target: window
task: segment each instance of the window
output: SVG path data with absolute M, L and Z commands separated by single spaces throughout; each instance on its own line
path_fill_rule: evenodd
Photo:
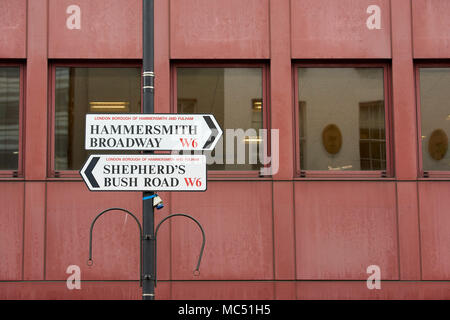
M 388 105 L 386 97 L 387 87 L 386 81 L 387 65 L 353 65 L 349 66 L 335 65 L 318 65 L 304 64 L 296 66 L 296 95 L 297 147 L 297 173 L 301 176 L 324 176 L 338 175 L 385 176 L 389 174 L 388 129 L 389 118 Z
M 51 170 L 51 175 L 59 175 L 61 170 L 69 175 L 71 171 L 79 170 L 91 153 L 100 154 L 100 151 L 90 152 L 86 151 L 84 146 L 85 128 L 85 114 L 90 113 L 141 113 L 141 87 L 140 67 L 132 66 L 119 67 L 115 66 L 106 66 L 60 65 L 56 64 L 52 68 L 52 84 L 54 94 L 53 98 L 54 124 L 53 158 Z M 102 153 L 115 153 L 114 150 Z
M 214 151 L 206 153 L 208 161 L 208 169 L 225 172 L 235 171 L 237 174 L 260 169 L 262 165 L 262 137 L 260 129 L 265 129 L 265 113 L 267 108 L 265 101 L 266 68 L 262 65 L 216 65 L 212 66 L 179 64 L 175 66 L 174 84 L 175 90 L 176 112 L 185 114 L 196 113 L 213 114 L 223 130 L 223 136 L 216 146 Z
M 22 167 L 21 162 L 21 143 L 20 134 L 22 107 L 21 83 L 23 80 L 21 65 L 0 64 L 0 176 L 18 176 L 21 172 Z
M 450 134 L 450 65 L 430 65 L 424 64 L 418 66 L 416 70 L 416 77 L 418 81 L 418 88 L 419 122 L 419 144 L 422 154 L 420 158 L 422 175 L 426 176 L 433 175 L 450 175 L 450 153 L 448 149 L 448 138 Z

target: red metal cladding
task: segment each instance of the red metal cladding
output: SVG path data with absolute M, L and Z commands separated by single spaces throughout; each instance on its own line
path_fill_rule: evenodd
M 450 58 L 450 2 L 447 0 L 436 0 L 432 1 L 422 0 L 414 0 L 412 4 L 413 40 L 415 58 Z
M 420 222 L 420 226 L 422 265 L 422 280 L 450 280 L 450 235 L 449 231 L 450 225 L 450 219 L 449 210 L 450 200 L 449 196 L 450 188 L 450 183 L 447 181 L 434 182 L 418 182 Z
M 420 236 L 419 214 L 417 190 L 417 182 L 397 182 L 397 202 L 399 246 L 400 280 L 421 280 L 421 275 Z
M 65 281 L 60 281 L 56 282 L 12 282 L 0 283 L 0 299 L 3 300 L 135 300 L 142 299 L 138 282 L 129 282 L 125 281 L 113 282 L 81 282 L 81 290 L 69 290 Z M 163 290 L 164 284 L 159 287 L 157 293 L 160 293 L 161 297 L 167 297 Z
M 98 0 L 94 1 L 86 0 L 73 1 L 69 0 L 49 0 L 49 41 L 48 46 L 49 58 L 58 58 L 125 59 L 142 59 L 142 0 Z
M 269 0 L 248 0 L 244 1 L 238 0 L 200 0 L 196 1 L 186 0 L 171 0 L 170 5 L 170 54 L 172 59 L 227 59 L 231 58 L 238 59 L 261 59 L 269 57 Z
M 244 281 L 234 282 L 220 282 L 208 281 L 206 282 L 174 282 L 171 284 L 172 288 L 172 294 L 171 299 L 178 300 L 194 299 L 195 300 L 226 300 L 232 298 L 232 299 L 245 300 L 269 300 L 274 299 L 274 284 L 271 282 L 260 282 L 256 281 L 248 282 Z
M 208 191 L 201 193 L 172 193 L 172 213 L 185 213 L 191 215 L 201 223 L 206 231 L 206 245 L 199 276 L 194 276 L 193 271 L 197 263 L 202 239 L 200 229 L 191 221 L 177 217 L 172 220 L 172 279 L 199 280 L 224 280 L 273 279 L 272 195 L 271 182 L 218 182 L 208 181 Z
M 197 299 L 210 300 L 227 300 L 234 299 L 243 300 L 300 299 L 304 300 L 341 299 L 348 300 L 361 299 L 365 300 L 380 299 L 412 300 L 425 299 L 443 300 L 450 299 L 450 284 L 443 282 L 382 282 L 380 290 L 367 290 L 366 281 L 338 281 L 260 282 L 254 281 L 248 282 L 244 281 L 236 282 L 216 282 L 212 281 L 202 282 L 182 281 L 184 282 L 159 282 L 156 291 L 156 299 L 161 300 L 169 299 L 182 300 L 193 300 Z M 65 281 L 57 282 L 6 282 L 0 283 L 0 300 L 37 300 L 41 299 L 60 300 L 68 299 L 85 300 L 96 300 L 100 299 L 111 300 L 125 299 L 130 300 L 141 300 L 140 289 L 138 283 L 125 281 L 113 282 L 81 282 L 81 290 L 68 290 Z
M 390 21 L 390 8 L 388 0 L 343 0 L 339 1 L 329 0 L 291 0 L 292 45 L 292 58 L 300 59 L 333 58 L 391 58 Z M 379 15 L 380 23 L 376 23 Z
M 155 90 L 155 113 L 170 113 L 171 108 L 170 103 L 171 103 L 170 74 L 170 58 L 169 47 L 170 43 L 169 32 L 169 1 L 163 0 L 157 0 L 154 2 L 155 8 L 155 55 L 155 59 L 154 63 L 155 67 L 155 86 L 158 90 Z
M 45 236 L 46 194 L 46 182 L 27 182 L 25 185 L 25 191 L 24 238 L 24 245 L 23 249 L 24 253 L 23 263 L 24 267 L 24 280 L 44 280 L 44 264 L 45 259 L 44 255 L 45 251 Z
M 2 182 L 0 185 L 0 202 L 2 205 L 0 212 L 0 255 L 1 259 L 0 268 L 0 280 L 22 280 L 22 272 L 23 254 L 22 256 L 23 242 L 24 196 L 24 183 L 20 182 Z
M 90 192 L 83 182 L 49 182 L 47 186 L 46 271 L 46 280 L 65 280 L 68 276 L 66 272 L 68 265 L 77 265 L 81 268 L 82 280 L 113 280 L 117 279 L 126 280 L 139 280 L 139 245 L 140 241 L 139 228 L 134 219 L 130 216 L 120 211 L 112 211 L 101 216 L 96 222 L 93 232 L 93 266 L 88 267 L 87 262 L 89 255 L 89 236 L 90 226 L 97 214 L 109 208 L 116 207 L 126 209 L 142 220 L 142 201 L 141 194 L 133 192 L 125 193 Z
M 26 30 L 27 26 L 26 15 L 27 0 L 2 0 L 0 7 L 0 59 L 5 58 L 26 58 Z
M 236 177 L 236 173 L 224 172 L 208 182 L 208 191 L 199 193 L 160 193 L 166 207 L 155 213 L 157 223 L 172 212 L 190 214 L 205 227 L 206 245 L 199 276 L 193 275 L 201 245 L 201 233 L 192 221 L 177 217 L 161 226 L 158 236 L 158 274 L 157 299 L 450 299 L 450 255 L 449 180 L 435 172 L 432 181 L 417 180 L 420 166 L 417 102 L 414 58 L 450 59 L 450 2 L 446 0 L 195 0 L 155 0 L 155 111 L 166 113 L 176 109 L 175 81 L 172 64 L 193 63 L 200 65 L 207 60 L 222 59 L 216 63 L 248 63 L 256 59 L 268 67 L 265 123 L 280 133 L 278 172 L 270 179 Z M 112 212 L 98 219 L 93 234 L 93 267 L 87 267 L 90 225 L 97 214 L 110 207 L 122 207 L 142 218 L 142 193 L 91 193 L 82 182 L 48 177 L 54 159 L 50 125 L 53 121 L 48 99 L 54 87 L 49 85 L 48 60 L 59 59 L 72 63 L 84 58 L 89 65 L 142 58 L 142 0 L 0 0 L 0 58 L 2 65 L 22 65 L 23 114 L 20 155 L 25 182 L 4 178 L 0 183 L 0 299 L 140 299 L 139 276 L 139 234 L 135 220 L 121 212 Z M 385 89 L 392 116 L 385 121 L 392 138 L 393 177 L 388 179 L 335 175 L 332 182 L 327 172 L 314 181 L 296 177 L 296 132 L 294 107 L 296 98 L 295 71 L 292 66 L 306 59 L 327 59 L 335 65 L 350 66 L 360 59 L 372 59 L 386 63 Z M 379 265 L 383 280 L 401 280 L 381 282 L 381 290 L 369 290 L 366 283 L 369 265 Z M 66 269 L 71 265 L 79 265 L 83 290 L 68 290 Z
M 293 182 L 273 182 L 273 209 L 274 213 L 273 217 L 274 233 L 274 249 L 275 271 L 275 279 L 280 280 L 286 280 L 295 279 L 295 234 Z
M 450 284 L 443 282 L 381 282 L 381 290 L 368 290 L 366 281 L 356 282 L 341 281 L 337 282 L 321 281 L 319 282 L 301 282 L 297 283 L 297 299 L 318 300 L 326 299 L 333 300 L 353 300 L 357 299 L 364 300 L 432 300 L 446 300 L 450 299 Z
M 413 59 L 412 53 L 411 16 L 410 12 L 411 1 L 407 0 L 400 0 L 391 2 L 392 18 L 392 89 L 393 113 L 394 143 L 395 174 L 398 179 L 405 180 L 415 180 L 418 174 L 417 127 L 416 109 Z
M 295 189 L 296 257 L 297 278 L 304 280 L 362 280 L 368 278 L 367 267 L 373 265 L 380 266 L 382 280 L 397 280 L 399 276 L 398 271 L 398 252 L 396 219 L 396 205 L 395 184 L 390 182 L 324 182 L 295 182 Z
M 28 1 L 27 45 L 26 80 L 24 83 L 26 89 L 25 98 L 25 123 L 24 148 L 25 178 L 32 180 L 40 180 L 45 179 L 46 175 L 47 147 L 47 119 L 48 115 L 47 110 L 47 47 L 47 1 L 44 0 Z
M 168 220 L 161 226 L 161 230 L 158 234 L 157 243 L 157 277 L 158 281 L 163 280 L 171 280 L 171 262 L 172 262 L 170 253 L 171 247 L 171 222 L 172 221 Z M 164 204 L 164 208 L 159 210 L 155 210 L 155 229 L 160 222 L 168 215 L 172 213 L 171 192 L 159 192 L 158 194 L 161 198 Z M 151 200 L 145 200 L 148 201 L 153 201 Z
M 270 45 L 271 59 L 270 64 L 271 68 L 270 73 L 270 102 L 266 106 L 270 109 L 269 121 L 271 128 L 278 129 L 279 140 L 279 144 L 272 147 L 272 156 L 278 151 L 278 170 L 273 173 L 275 180 L 292 179 L 294 166 L 294 141 L 292 133 L 293 131 L 293 118 L 294 112 L 292 106 L 292 86 L 286 85 L 292 81 L 291 68 L 291 58 L 290 13 L 290 4 L 288 0 L 282 0 L 280 1 L 270 1 L 270 30 L 271 40 Z M 271 166 L 276 168 L 274 157 L 272 157 Z

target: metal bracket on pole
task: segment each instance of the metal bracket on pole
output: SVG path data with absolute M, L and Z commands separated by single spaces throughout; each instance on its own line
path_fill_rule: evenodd
M 113 211 L 121 211 L 133 217 L 137 224 L 139 228 L 140 242 L 140 275 L 139 279 L 141 288 L 143 284 L 143 280 L 153 280 L 156 288 L 157 282 L 157 265 L 156 261 L 157 249 L 157 236 L 159 229 L 164 222 L 174 217 L 179 216 L 187 218 L 193 220 L 197 224 L 201 231 L 202 235 L 202 243 L 198 260 L 196 267 L 194 271 L 194 275 L 198 275 L 201 262 L 205 246 L 206 241 L 204 229 L 198 220 L 189 215 L 181 213 L 173 214 L 166 217 L 157 225 L 154 236 L 148 234 L 146 235 L 143 234 L 143 230 L 141 224 L 136 216 L 129 211 L 125 209 L 121 208 L 110 208 L 103 211 L 96 216 L 91 224 L 89 238 L 89 257 L 87 263 L 88 267 L 93 265 L 92 252 L 92 243 L 93 231 L 95 224 L 100 217 L 104 214 Z M 143 274 L 143 241 L 154 241 L 154 253 L 155 255 L 153 260 L 154 264 L 154 274 Z M 146 293 L 145 296 L 154 296 L 154 294 Z
M 154 258 L 155 264 L 155 278 L 154 276 L 155 288 L 157 285 L 157 274 L 156 269 L 157 271 L 156 265 L 157 265 L 156 261 L 157 243 L 157 234 L 160 227 L 165 221 L 169 219 L 174 217 L 179 216 L 185 217 L 192 220 L 197 224 L 200 229 L 202 233 L 202 243 L 198 260 L 196 268 L 194 271 L 194 275 L 199 275 L 199 270 L 204 250 L 206 240 L 205 237 L 205 233 L 203 228 L 199 221 L 189 215 L 181 213 L 176 213 L 178 214 L 172 214 L 166 217 L 157 225 L 155 233 L 155 260 Z
M 139 221 L 136 216 L 129 211 L 125 209 L 119 208 L 110 208 L 103 211 L 96 216 L 92 223 L 90 228 L 89 245 L 89 258 L 87 262 L 88 267 L 93 265 L 92 252 L 92 241 L 93 229 L 96 222 L 102 215 L 108 212 L 113 211 L 121 211 L 126 213 L 127 214 L 132 216 L 136 222 L 139 228 L 140 240 L 140 278 L 139 276 L 140 281 L 140 285 L 142 288 L 142 281 L 144 276 L 142 272 L 142 267 L 143 249 L 142 251 L 143 234 L 142 227 Z
M 150 89 L 153 93 L 154 89 L 154 81 L 155 75 L 153 71 L 144 71 L 142 75 L 143 79 L 143 87 L 142 87 L 145 92 L 146 89 Z

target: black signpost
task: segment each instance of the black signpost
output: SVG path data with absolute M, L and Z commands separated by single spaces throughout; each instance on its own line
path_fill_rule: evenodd
M 155 257 L 155 246 L 156 242 L 154 230 L 154 211 L 153 202 L 154 192 L 143 192 L 143 267 L 142 300 L 154 300 L 155 295 L 156 261 L 153 261 Z M 143 0 L 143 82 L 143 114 L 153 114 L 154 112 L 154 21 L 154 0 Z M 147 152 L 152 154 L 152 151 Z
M 91 224 L 89 242 L 89 256 L 88 265 L 93 266 L 92 251 L 93 228 L 96 222 L 102 215 L 112 212 L 123 212 L 133 217 L 139 226 L 140 240 L 140 273 L 139 277 L 142 288 L 142 300 L 154 300 L 157 277 L 156 272 L 156 234 L 162 223 L 174 217 L 180 217 L 187 218 L 193 221 L 199 226 L 203 239 L 197 265 L 194 274 L 198 274 L 205 245 L 205 234 L 201 225 L 195 218 L 183 213 L 177 213 L 166 216 L 158 225 L 155 233 L 154 214 L 154 206 L 159 209 L 163 206 L 162 201 L 154 191 L 206 191 L 207 178 L 206 159 L 204 155 L 153 155 L 154 151 L 159 149 L 145 147 L 140 143 L 141 149 L 128 149 L 132 150 L 142 150 L 145 155 L 91 155 L 87 160 L 80 173 L 88 188 L 92 191 L 143 191 L 143 215 L 142 226 L 134 214 L 125 209 L 119 208 L 109 208 L 97 215 Z M 142 118 L 159 118 L 154 112 L 154 0 L 143 0 L 143 79 L 142 84 L 143 114 L 150 114 L 153 116 L 139 116 Z M 200 145 L 195 137 L 189 138 L 180 137 L 176 132 L 172 133 L 168 131 L 171 136 L 168 144 L 171 150 L 212 150 L 223 133 L 212 115 L 196 115 L 190 116 L 188 120 L 182 116 L 163 116 L 169 118 L 157 120 L 173 122 L 167 126 L 180 126 L 188 127 L 184 122 L 192 120 L 196 128 L 203 128 L 200 137 L 206 137 Z M 115 119 L 115 115 L 88 115 L 87 120 L 90 124 L 87 128 L 85 140 L 89 142 L 88 135 L 94 133 L 102 135 L 111 134 L 105 129 L 100 130 L 100 125 L 88 121 L 110 121 L 109 128 L 115 126 L 114 133 L 118 134 L 119 127 L 136 128 L 136 132 L 140 135 L 143 127 L 150 129 L 150 124 L 144 122 L 135 124 L 126 122 L 135 118 L 140 121 L 138 115 L 129 115 L 123 119 Z M 119 137 L 129 141 L 134 139 L 132 129 L 127 129 L 126 134 Z M 97 144 L 91 146 L 87 142 L 85 147 L 91 150 L 103 150 L 104 147 Z M 155 133 L 145 131 L 145 139 L 159 139 Z M 197 141 L 187 145 L 183 141 Z M 206 126 L 198 125 L 204 122 Z M 115 149 L 112 145 L 107 148 Z M 97 139 L 106 139 L 104 136 Z

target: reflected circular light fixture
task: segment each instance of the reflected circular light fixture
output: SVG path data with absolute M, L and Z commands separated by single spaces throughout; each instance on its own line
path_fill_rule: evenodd
M 435 129 L 430 136 L 428 144 L 428 151 L 430 155 L 433 159 L 438 161 L 444 158 L 448 150 L 448 139 L 447 135 L 443 129 Z
M 322 142 L 325 149 L 329 154 L 337 154 L 340 150 L 342 146 L 342 135 L 340 129 L 334 124 L 328 124 L 324 129 L 322 133 Z

